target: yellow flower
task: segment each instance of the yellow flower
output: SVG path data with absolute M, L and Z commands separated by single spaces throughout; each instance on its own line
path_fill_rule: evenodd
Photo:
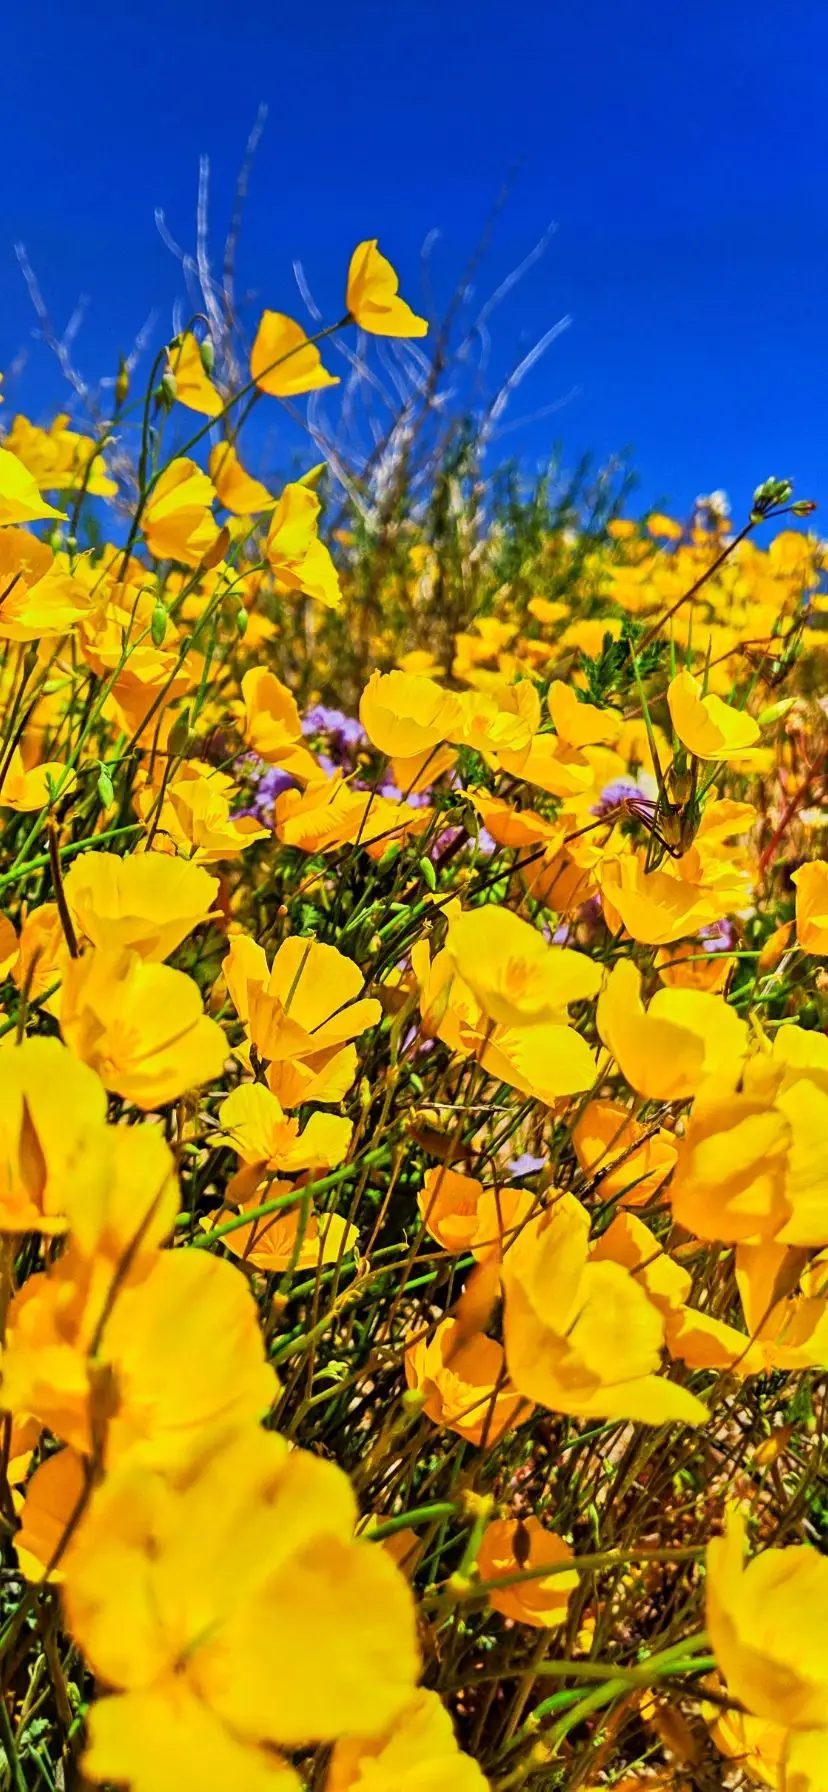
M 47 1572 L 54 1558 L 59 1557 L 62 1541 L 73 1511 L 80 1505 L 85 1485 L 83 1458 L 69 1447 L 58 1450 L 39 1464 L 29 1482 L 20 1515 L 20 1527 L 13 1541 L 21 1571 L 26 1579 L 38 1583 Z M 59 1562 L 47 1577 L 54 1582 L 62 1581 L 62 1569 Z
M 318 522 L 321 506 L 315 493 L 300 483 L 286 485 L 271 516 L 265 547 L 266 556 L 273 573 L 288 589 L 304 593 L 331 609 L 339 609 L 342 599 L 338 576 L 330 553 L 318 536 Z
M 281 1437 L 250 1427 L 227 1443 L 215 1442 L 184 1474 L 160 1476 L 136 1462 L 122 1464 L 96 1492 L 66 1556 L 64 1594 L 68 1625 L 98 1679 L 113 1689 L 92 1711 L 85 1775 L 149 1792 L 194 1783 L 216 1792 L 238 1785 L 252 1792 L 299 1785 L 263 1746 L 289 1749 L 360 1733 L 376 1734 L 394 1722 L 414 1696 L 418 1667 L 413 1601 L 405 1579 L 384 1550 L 352 1537 L 358 1509 L 347 1478 L 335 1465 L 289 1447 Z
M 296 1190 L 295 1203 L 262 1218 L 239 1225 L 221 1239 L 223 1246 L 246 1263 L 269 1274 L 280 1273 L 290 1266 L 297 1270 L 317 1271 L 323 1265 L 338 1263 L 356 1247 L 359 1229 L 337 1214 L 308 1212 L 309 1201 L 302 1202 L 301 1184 Z M 240 1203 L 240 1218 L 249 1209 L 292 1192 L 291 1184 L 272 1179 L 263 1190 L 248 1170 L 243 1170 L 228 1185 L 227 1200 Z M 227 1209 L 204 1222 L 207 1229 L 236 1216 Z M 247 1193 L 245 1178 L 251 1181 L 252 1192 Z
M 107 475 L 103 458 L 95 441 L 71 429 L 68 414 L 59 412 L 46 431 L 34 425 L 22 415 L 16 415 L 5 439 L 5 446 L 13 452 L 28 470 L 40 489 L 55 491 L 83 489 L 92 496 L 111 497 L 117 493 L 117 483 Z
M 706 1076 L 731 1076 L 747 1052 L 748 1026 L 722 998 L 699 991 L 678 988 L 658 990 L 645 1011 L 640 994 L 641 974 L 629 960 L 620 960 L 614 965 L 598 1000 L 596 1017 L 599 1035 L 629 1084 L 637 1093 L 654 1100 L 679 1100 L 694 1094 Z
M 814 860 L 803 865 L 793 873 L 792 881 L 796 887 L 796 929 L 798 942 L 804 951 L 818 955 L 828 955 L 828 861 Z
M 48 518 L 65 519 L 65 515 L 42 499 L 35 480 L 21 459 L 7 448 L 0 448 L 0 526 L 30 522 Z
M 218 541 L 219 532 L 210 511 L 216 493 L 209 478 L 191 459 L 179 458 L 172 461 L 155 484 L 144 509 L 142 521 L 145 538 L 150 552 L 159 559 L 171 559 L 193 567 L 200 565 Z
M 41 1231 L 50 1235 L 66 1230 L 67 1203 L 75 1186 L 85 1187 L 100 1175 L 99 1134 L 106 1117 L 106 1098 L 100 1079 L 55 1039 L 33 1038 L 0 1051 L 0 1232 Z
M 261 1083 L 246 1083 L 230 1091 L 219 1108 L 219 1122 L 226 1132 L 220 1142 L 231 1146 L 246 1165 L 255 1168 L 261 1177 L 268 1171 L 290 1171 L 335 1166 L 347 1155 L 353 1125 L 348 1119 L 318 1112 L 311 1115 L 300 1134 L 298 1121 L 287 1117 L 275 1095 Z
M 310 342 L 302 326 L 285 314 L 267 310 L 262 314 L 250 359 L 250 375 L 262 391 L 277 397 L 291 397 L 339 383 L 338 377 L 327 372 L 322 363 L 319 348 Z
M 617 741 L 622 719 L 616 713 L 580 701 L 571 685 L 561 680 L 552 680 L 547 695 L 547 706 L 557 734 L 567 745 L 577 748 L 600 743 Z
M 211 449 L 208 462 L 209 473 L 220 503 L 233 514 L 242 517 L 250 517 L 273 507 L 275 500 L 261 482 L 249 475 L 243 467 L 236 451 L 231 443 L 224 441 L 217 444 Z
M 11 1303 L 3 1367 L 2 1403 L 7 1411 L 32 1413 L 64 1441 L 86 1456 L 97 1445 L 108 1469 L 127 1457 L 165 1468 L 189 1461 L 215 1431 L 249 1426 L 268 1412 L 277 1390 L 275 1374 L 266 1361 L 255 1305 L 243 1274 L 233 1264 L 198 1250 L 144 1252 L 123 1276 L 123 1257 L 83 1256 L 74 1243 L 46 1273 L 31 1276 Z
M 244 732 L 246 745 L 270 763 L 282 766 L 289 773 L 305 782 L 323 776 L 312 754 L 302 745 L 302 728 L 298 710 L 291 692 L 274 673 L 263 667 L 254 667 L 246 672 L 241 681 L 241 692 L 244 709 Z
M 392 839 L 404 840 L 426 830 L 431 820 L 431 809 L 377 796 L 374 792 L 353 789 L 338 774 L 324 781 L 315 779 L 305 792 L 287 790 L 276 799 L 274 830 L 282 842 L 311 852 L 333 851 L 350 841 L 356 843 L 374 859 L 382 857 Z
M 792 1211 L 785 1194 L 791 1131 L 786 1116 L 764 1101 L 743 1093 L 695 1105 L 685 1137 L 680 1143 L 677 1168 L 670 1192 L 675 1219 L 698 1236 L 728 1241 L 773 1235 L 778 1232 Z
M 250 816 L 232 816 L 230 798 L 236 793 L 233 781 L 220 771 L 195 760 L 185 764 L 165 786 L 159 807 L 159 793 L 149 786 L 141 788 L 136 795 L 136 808 L 144 821 L 152 816 L 158 845 L 167 838 L 188 857 L 202 863 L 211 863 L 235 858 L 248 846 L 268 836 L 269 830 Z
M 383 673 L 375 671 L 361 695 L 359 713 L 361 723 L 373 745 L 386 755 L 407 758 L 422 754 L 433 755 L 434 749 L 454 736 L 461 723 L 460 699 L 430 678 L 398 671 Z
M 488 1784 L 474 1759 L 459 1749 L 450 1718 L 436 1693 L 422 1688 L 389 1731 L 375 1739 L 346 1738 L 335 1744 L 324 1792 L 485 1792 Z
M 447 1250 L 459 1253 L 469 1248 L 479 1226 L 479 1208 L 483 1190 L 482 1184 L 476 1179 L 462 1174 L 445 1165 L 427 1170 L 422 1189 L 418 1195 L 418 1205 L 423 1222 L 430 1235 Z
M 376 998 L 360 998 L 364 980 L 358 966 L 335 948 L 321 944 L 312 938 L 292 936 L 282 942 L 269 969 L 264 949 L 247 936 L 237 934 L 222 967 L 231 997 L 261 1057 L 273 1062 L 301 1060 L 312 1067 L 321 1069 L 333 1048 L 337 1050 L 380 1021 L 382 1011 Z
M 488 905 L 451 915 L 445 950 L 489 1019 L 511 1026 L 530 1026 L 566 1018 L 567 1004 L 594 996 L 600 986 L 600 967 L 585 955 L 566 947 L 550 946 L 537 929 L 510 910 L 498 905 Z
M 188 331 L 175 342 L 167 352 L 167 365 L 174 378 L 176 401 L 197 413 L 212 418 L 219 416 L 224 408 L 224 400 L 206 373 L 199 345 L 194 335 Z
M 822 1748 L 828 1750 L 828 1561 L 808 1544 L 768 1549 L 745 1564 L 746 1530 L 740 1515 L 730 1512 L 724 1535 L 709 1542 L 707 1552 L 706 1617 L 711 1643 L 730 1695 L 742 1702 L 749 1712 L 797 1731 L 822 1731 Z
M 572 1549 L 557 1533 L 546 1529 L 535 1516 L 517 1522 L 511 1519 L 494 1520 L 486 1528 L 478 1551 L 477 1566 L 480 1578 L 485 1581 L 503 1579 L 507 1584 L 500 1590 L 489 1590 L 488 1597 L 491 1607 L 506 1617 L 537 1629 L 553 1629 L 565 1622 L 570 1598 L 580 1581 L 575 1569 L 523 1581 L 518 1578 L 524 1570 L 537 1570 L 545 1566 L 556 1567 L 572 1558 Z
M 219 888 L 218 880 L 194 863 L 161 855 L 141 853 L 123 858 L 112 852 L 92 851 L 79 856 L 64 877 L 64 893 L 78 935 L 97 948 L 132 948 L 145 962 L 161 962 L 170 956 L 193 929 L 207 919 Z
M 412 949 L 412 968 L 420 988 L 420 1004 L 423 1030 L 440 1038 L 452 1051 L 474 1056 L 488 1075 L 548 1104 L 590 1088 L 596 1075 L 595 1059 L 585 1040 L 573 1028 L 558 1021 L 510 1027 L 491 1023 L 469 985 L 459 976 L 451 953 L 445 948 L 431 961 L 427 942 L 420 939 Z M 563 957 L 578 960 L 582 955 L 563 952 Z M 588 972 L 594 968 L 583 958 Z
M 646 872 L 641 858 L 628 856 L 620 859 L 608 857 L 595 867 L 594 875 L 600 890 L 605 916 L 612 930 L 622 924 L 632 939 L 643 944 L 663 946 L 684 938 L 717 919 L 721 911 L 715 896 L 696 882 L 662 869 Z
M 56 797 L 68 795 L 77 783 L 76 773 L 59 761 L 42 763 L 26 769 L 19 751 L 15 750 L 11 755 L 0 789 L 0 807 L 8 807 L 23 813 L 39 810 L 49 805 Z
M 379 251 L 376 238 L 359 244 L 352 255 L 348 272 L 346 299 L 346 311 L 362 329 L 371 334 L 395 337 L 422 337 L 428 333 L 428 322 L 415 314 L 405 301 L 399 297 L 399 279 L 392 265 Z
M 622 1205 L 635 1206 L 647 1204 L 671 1174 L 677 1159 L 677 1144 L 672 1135 L 663 1128 L 655 1130 L 637 1123 L 621 1103 L 601 1099 L 587 1104 L 572 1130 L 572 1140 L 580 1166 L 594 1181 L 594 1193 L 601 1202 L 616 1200 Z
M 762 734 L 758 725 L 747 713 L 726 703 L 716 694 L 703 695 L 700 681 L 685 669 L 673 678 L 668 689 L 668 707 L 675 732 L 684 747 L 698 758 L 716 760 L 740 757 L 759 742 Z
M 410 1345 L 404 1357 L 408 1388 L 417 1389 L 423 1397 L 424 1411 L 434 1424 L 454 1431 L 466 1441 L 479 1446 L 485 1440 L 490 1447 L 507 1430 L 529 1414 L 527 1403 L 517 1394 L 507 1375 L 502 1345 L 478 1332 L 468 1339 L 456 1318 L 441 1321 L 429 1343 L 423 1337 Z
M 505 1299 L 504 1335 L 508 1368 L 516 1388 L 529 1399 L 556 1411 L 583 1417 L 625 1418 L 657 1425 L 675 1420 L 691 1424 L 704 1423 L 708 1411 L 690 1392 L 658 1374 L 665 1337 L 665 1315 L 640 1278 L 621 1263 L 590 1255 L 588 1214 L 572 1195 L 558 1195 L 545 1212 L 524 1226 L 504 1256 L 502 1270 Z
M 227 1056 L 227 1042 L 219 1025 L 203 1013 L 201 994 L 191 977 L 165 964 L 145 963 L 135 951 L 99 948 L 90 950 L 67 965 L 61 997 L 60 1022 L 63 1037 L 74 1053 L 97 1071 L 105 1087 L 148 1111 L 220 1076 Z

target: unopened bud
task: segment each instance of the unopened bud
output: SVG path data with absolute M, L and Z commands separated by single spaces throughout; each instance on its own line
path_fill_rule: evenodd
M 123 406 L 129 394 L 129 371 L 126 359 L 122 356 L 119 362 L 118 373 L 116 379 L 114 392 L 116 405 L 119 408 Z
M 109 809 L 114 801 L 114 791 L 112 779 L 109 769 L 106 765 L 101 765 L 97 781 L 97 793 L 103 809 Z
M 215 349 L 211 339 L 205 338 L 199 345 L 200 356 L 203 368 L 208 377 L 212 375 L 215 365 Z
M 167 627 L 168 615 L 166 607 L 159 598 L 155 603 L 153 608 L 150 629 L 152 644 L 159 649 L 163 643 Z
M 242 603 L 237 610 L 235 620 L 236 630 L 240 638 L 244 638 L 247 632 L 249 621 L 248 612 Z
M 167 367 L 156 391 L 156 396 L 159 402 L 170 409 L 177 398 L 177 384 L 175 376 L 171 369 Z

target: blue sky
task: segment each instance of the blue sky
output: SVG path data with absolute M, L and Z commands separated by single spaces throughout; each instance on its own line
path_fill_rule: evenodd
M 210 154 L 216 223 L 225 219 L 246 135 L 261 99 L 271 110 L 252 181 L 239 276 L 261 305 L 301 313 L 290 264 L 299 255 L 318 296 L 334 316 L 349 252 L 359 238 L 376 234 L 417 301 L 421 242 L 436 227 L 435 287 L 448 297 L 509 170 L 519 169 L 477 285 L 481 301 L 554 219 L 559 227 L 550 248 L 494 320 L 493 374 L 500 372 L 564 313 L 573 319 L 514 403 L 513 419 L 568 397 L 560 412 L 510 432 L 502 446 L 534 465 L 559 438 L 569 459 L 633 446 L 643 500 L 663 499 L 681 513 L 699 492 L 723 485 L 742 508 L 755 482 L 771 473 L 795 476 L 798 493 L 827 501 L 824 436 L 828 411 L 828 112 L 824 100 L 828 12 L 823 0 L 786 7 L 764 0 L 698 0 L 692 7 L 636 0 L 352 0 L 350 5 L 203 0 L 194 8 L 143 0 L 135 8 L 93 0 L 59 9 L 54 0 L 42 11 L 15 7 L 4 20 L 4 176 L 0 193 L 0 366 L 29 344 L 20 402 L 34 415 L 61 399 L 56 367 L 32 337 L 32 314 L 12 249 L 23 238 L 57 323 L 64 324 L 80 292 L 91 301 L 76 353 L 88 375 L 106 370 L 155 304 L 167 326 L 180 279 L 153 223 L 159 205 L 179 239 L 192 242 L 198 154 Z

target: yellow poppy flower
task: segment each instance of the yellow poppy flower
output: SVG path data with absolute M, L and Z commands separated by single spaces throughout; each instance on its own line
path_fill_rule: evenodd
M 224 399 L 208 376 L 203 363 L 200 347 L 192 332 L 186 332 L 167 350 L 167 366 L 174 379 L 176 401 L 197 413 L 212 418 L 218 417 L 224 409 Z
M 428 333 L 428 322 L 417 315 L 399 295 L 399 279 L 392 265 L 379 251 L 376 238 L 359 244 L 352 255 L 348 272 L 345 309 L 358 325 L 369 334 L 394 337 L 422 337 Z
M 668 689 L 668 704 L 675 733 L 687 751 L 702 759 L 723 760 L 742 755 L 759 742 L 761 735 L 759 725 L 744 711 L 727 704 L 715 693 L 703 695 L 701 682 L 684 668 L 672 680 Z
M 319 348 L 309 340 L 301 325 L 285 314 L 267 310 L 262 314 L 250 358 L 250 376 L 263 391 L 277 397 L 291 397 L 339 383 L 338 376 L 331 375 L 323 366 Z
M 145 962 L 161 962 L 170 956 L 193 929 L 207 919 L 219 888 L 218 880 L 196 864 L 162 855 L 141 853 L 123 858 L 112 852 L 92 851 L 78 857 L 66 873 L 64 887 L 66 902 L 79 936 L 95 947 L 133 949 Z
M 220 1076 L 229 1051 L 221 1026 L 204 1014 L 199 988 L 190 977 L 164 964 L 145 963 L 135 951 L 97 948 L 67 964 L 61 995 L 60 1022 L 63 1037 L 74 1053 L 97 1071 L 104 1086 L 148 1111 Z

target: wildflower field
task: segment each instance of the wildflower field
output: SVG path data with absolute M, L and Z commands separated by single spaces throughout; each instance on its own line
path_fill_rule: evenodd
M 126 362 L 98 400 L 37 424 L 6 403 L 0 455 L 0 1145 L 1 1377 L 0 1786 L 66 1792 L 85 1783 L 154 1792 L 598 1792 L 828 1789 L 828 842 L 825 549 L 789 479 L 765 478 L 742 519 L 713 494 L 684 519 L 634 515 L 620 474 L 537 481 L 482 469 L 476 433 L 437 405 L 446 345 L 400 294 L 394 269 L 371 240 L 353 252 L 340 316 L 311 333 L 285 313 L 265 309 L 245 342 L 227 293 L 216 293 L 139 376 Z M 408 379 L 401 408 L 356 478 L 336 454 L 277 483 L 262 472 L 255 433 L 372 366 Z

